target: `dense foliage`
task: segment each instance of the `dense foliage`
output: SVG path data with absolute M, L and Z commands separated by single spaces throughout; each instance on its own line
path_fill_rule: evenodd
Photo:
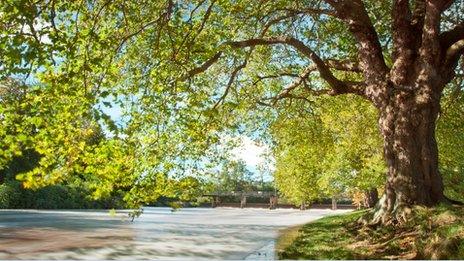
M 464 146 L 464 122 L 462 116 L 464 112 L 464 94 L 458 90 L 462 87 L 463 82 L 457 82 L 454 90 L 446 95 L 443 101 L 442 108 L 442 114 L 438 122 L 437 133 L 437 137 L 440 155 L 440 168 L 444 178 L 446 193 L 451 197 L 458 200 L 464 201 L 464 181 L 463 177 L 464 171 L 464 152 L 462 149 Z
M 0 2 L 0 181 L 19 179 L 26 188 L 36 189 L 60 183 L 83 188 L 95 199 L 119 194 L 131 208 L 155 201 L 161 196 L 186 199 L 198 196 L 204 182 L 211 178 L 205 170 L 210 165 L 221 166 L 213 149 L 226 135 L 244 135 L 259 136 L 272 147 L 276 161 L 275 177 L 280 190 L 295 202 L 310 201 L 320 195 L 338 195 L 348 191 L 376 189 L 384 179 L 384 173 L 392 170 L 383 163 L 382 141 L 376 127 L 379 115 L 389 119 L 387 113 L 378 114 L 372 104 L 380 111 L 391 112 L 381 94 L 403 93 L 409 88 L 395 83 L 406 70 L 397 64 L 399 50 L 394 20 L 392 3 L 404 3 L 415 13 L 396 18 L 425 17 L 420 1 L 333 1 L 301 0 L 251 1 L 247 0 L 131 1 L 6 0 Z M 457 198 L 462 194 L 463 159 L 459 149 L 462 143 L 462 82 L 453 81 L 444 93 L 443 109 L 439 122 L 440 162 L 450 196 Z M 463 1 L 435 1 L 448 2 L 438 25 L 443 31 L 462 26 Z M 241 166 L 232 166 L 229 174 L 221 177 L 225 190 L 245 189 L 247 171 Z M 456 60 L 456 72 L 460 72 L 462 63 Z M 344 98 L 337 95 L 352 93 Z
M 383 181 L 383 174 L 387 171 L 382 156 L 381 139 L 375 124 L 377 117 L 375 110 L 368 104 L 354 96 L 346 96 L 335 99 L 328 99 L 320 98 L 313 101 L 317 109 L 302 113 L 297 111 L 305 111 L 304 104 L 296 104 L 293 108 L 289 108 L 277 118 L 272 127 L 272 131 L 275 141 L 276 169 L 275 176 L 278 186 L 284 195 L 292 199 L 295 203 L 310 202 L 322 197 L 350 197 L 355 193 L 380 188 Z M 311 109 L 306 106 L 306 110 Z
M 88 196 L 90 192 L 78 187 L 60 185 L 51 185 L 35 190 L 24 189 L 19 182 L 10 182 L 12 181 L 0 185 L 0 209 L 30 208 L 33 209 L 98 209 L 102 208 L 106 209 L 117 208 L 124 208 L 125 205 L 122 199 L 122 195 L 111 195 L 111 197 L 101 198 L 98 201 Z

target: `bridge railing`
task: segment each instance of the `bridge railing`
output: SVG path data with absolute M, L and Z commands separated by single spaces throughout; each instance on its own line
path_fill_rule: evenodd
M 220 196 L 218 197 L 233 196 L 237 196 L 256 197 L 262 197 L 267 198 L 272 196 L 276 196 L 276 194 L 275 192 L 267 191 L 251 191 L 247 192 L 241 191 L 232 191 L 228 192 L 217 192 L 213 193 L 205 194 L 202 196 L 209 197 L 215 197 Z

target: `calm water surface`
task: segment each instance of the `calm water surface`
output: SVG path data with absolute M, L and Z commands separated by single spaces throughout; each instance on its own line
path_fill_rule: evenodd
M 122 212 L 112 216 L 106 211 L 74 211 L 0 210 L 0 259 L 273 259 L 273 245 L 279 231 L 284 228 L 304 223 L 323 216 L 344 212 L 318 209 L 305 211 L 284 209 L 270 210 L 263 209 L 205 208 L 191 208 L 173 212 L 168 208 L 145 208 L 141 217 L 132 222 L 127 217 L 127 213 Z

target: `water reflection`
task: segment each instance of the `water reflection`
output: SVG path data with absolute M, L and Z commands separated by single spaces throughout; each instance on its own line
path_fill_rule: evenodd
M 183 209 L 174 213 L 167 208 L 146 208 L 143 215 L 133 222 L 128 221 L 127 214 L 122 212 L 113 217 L 106 211 L 0 211 L 0 259 L 162 259 L 243 259 L 247 257 L 273 259 L 273 241 L 276 237 L 279 229 L 298 224 L 335 212 L 328 210 L 312 210 L 308 211 L 288 210 L 242 209 L 217 208 L 213 209 L 200 208 L 194 209 Z

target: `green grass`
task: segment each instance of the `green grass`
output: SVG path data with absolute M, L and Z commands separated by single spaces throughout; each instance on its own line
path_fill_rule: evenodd
M 285 230 L 277 245 L 279 259 L 464 259 L 464 207 L 440 206 L 435 208 L 426 208 L 418 207 L 413 210 L 413 216 L 409 222 L 400 226 L 379 227 L 375 228 L 361 225 L 356 221 L 368 212 L 358 211 L 343 215 L 327 217 L 305 225 L 297 230 Z

